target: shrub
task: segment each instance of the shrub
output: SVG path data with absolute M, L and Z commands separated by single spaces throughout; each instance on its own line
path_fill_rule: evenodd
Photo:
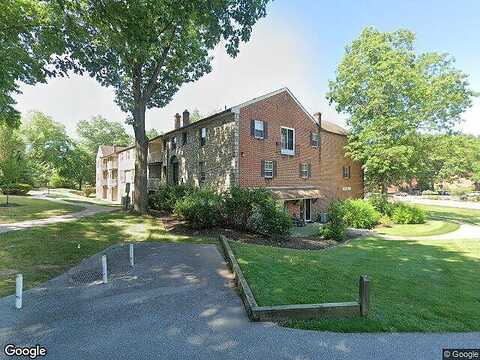
M 274 199 L 270 195 L 268 198 L 264 199 L 259 203 L 255 204 L 252 215 L 248 222 L 248 228 L 261 234 L 273 237 L 288 235 L 293 225 L 293 223 L 290 214 L 280 207 Z
M 259 188 L 255 189 L 248 189 L 236 187 L 232 187 L 229 192 L 224 193 L 224 215 L 226 224 L 240 229 L 244 229 L 248 227 L 249 221 L 253 214 L 256 206 L 265 202 L 271 197 L 271 193 L 264 189 Z
M 422 209 L 407 204 L 401 203 L 397 203 L 393 212 L 392 219 L 394 223 L 399 224 L 417 224 L 424 223 L 426 217 L 425 213 Z
M 18 183 L 10 186 L 8 186 L 2 187 L 2 193 L 6 195 L 16 195 L 23 196 L 27 194 L 31 189 L 32 191 L 32 186 L 28 184 Z
M 360 199 L 355 200 L 349 199 L 350 200 L 345 200 L 343 205 L 344 211 L 344 221 L 346 226 L 355 228 L 364 229 L 370 229 L 377 225 L 381 215 L 373 206 L 370 202 Z
M 149 206 L 151 209 L 169 212 L 173 212 L 177 201 L 181 200 L 187 195 L 195 191 L 192 187 L 184 185 L 179 185 L 175 186 L 171 185 L 161 186 L 156 192 L 149 194 Z
M 86 197 L 91 197 L 89 196 L 95 192 L 95 191 L 93 187 L 89 185 L 86 185 L 84 189 L 83 194 Z
M 346 225 L 344 219 L 345 212 L 344 207 L 344 203 L 340 201 L 333 201 L 329 206 L 327 211 L 328 217 L 328 221 L 325 226 L 320 229 L 320 235 L 327 239 L 331 239 L 339 242 L 345 240 L 346 234 Z
M 394 205 L 388 201 L 388 196 L 383 194 L 374 194 L 368 198 L 368 201 L 374 208 L 376 210 L 381 214 L 386 216 L 391 217 L 393 213 Z
M 379 224 L 386 227 L 391 227 L 393 223 L 392 219 L 388 216 L 383 214 L 379 220 Z
M 183 198 L 177 200 L 174 209 L 174 214 L 180 218 L 189 221 L 194 228 L 210 228 L 219 225 L 223 220 L 221 215 L 222 209 L 222 197 L 213 191 L 206 189 L 200 189 L 200 190 L 188 192 Z

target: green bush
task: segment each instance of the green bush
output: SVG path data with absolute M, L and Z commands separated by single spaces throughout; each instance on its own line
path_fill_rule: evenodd
M 5 195 L 14 195 L 23 196 L 27 194 L 33 188 L 30 184 L 16 183 L 18 184 L 13 184 L 9 186 L 6 186 L 2 187 L 2 193 Z
M 224 193 L 224 215 L 226 224 L 235 228 L 244 229 L 248 227 L 249 221 L 253 214 L 256 206 L 265 202 L 271 198 L 271 193 L 263 188 L 249 189 L 236 187 L 232 187 L 228 192 Z
M 273 237 L 284 236 L 289 234 L 293 224 L 290 214 L 277 204 L 277 203 L 272 197 L 268 197 L 257 204 L 255 204 L 252 215 L 248 222 L 248 227 L 249 229 L 264 235 Z
M 368 201 L 374 208 L 377 211 L 381 214 L 390 217 L 392 216 L 394 208 L 394 204 L 388 201 L 388 196 L 383 194 L 372 194 L 368 199 Z
M 48 183 L 48 186 L 52 188 L 73 188 L 75 187 L 75 183 L 71 180 L 67 178 L 61 176 L 55 172 L 51 177 Z
M 397 203 L 393 212 L 392 219 L 394 223 L 399 224 L 420 224 L 425 222 L 426 217 L 425 212 L 421 209 L 417 207 L 402 203 Z
M 157 191 L 149 194 L 149 207 L 154 210 L 166 211 L 171 213 L 174 209 L 177 201 L 183 199 L 187 195 L 195 191 L 192 187 L 184 185 L 179 185 L 175 186 L 171 185 L 161 186 Z
M 174 214 L 180 218 L 189 221 L 194 228 L 209 228 L 220 225 L 223 220 L 222 215 L 222 196 L 209 189 L 198 189 L 200 190 L 188 192 L 184 197 L 176 201 L 174 209 Z
M 381 215 L 373 206 L 370 202 L 360 199 L 353 200 L 349 199 L 344 201 L 343 207 L 344 209 L 344 221 L 346 226 L 349 227 L 361 229 L 370 229 L 377 225 L 380 219 Z
M 327 239 L 331 239 L 339 242 L 345 240 L 346 234 L 346 225 L 344 219 L 345 211 L 344 207 L 344 203 L 340 201 L 333 201 L 329 206 L 327 211 L 328 217 L 328 222 L 320 230 L 320 235 Z

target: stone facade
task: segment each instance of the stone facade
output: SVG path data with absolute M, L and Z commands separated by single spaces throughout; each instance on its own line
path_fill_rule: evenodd
M 188 110 L 183 113 L 183 127 L 181 115 L 176 114 L 173 122 L 174 130 L 150 140 L 148 156 L 148 190 L 153 191 L 163 184 L 186 184 L 196 186 L 208 186 L 222 192 L 235 184 L 243 187 L 265 187 L 271 189 L 292 215 L 305 220 L 316 220 L 332 200 L 363 197 L 363 174 L 362 167 L 345 156 L 344 146 L 347 139 L 345 130 L 333 124 L 311 116 L 289 90 L 285 88 L 228 109 L 194 123 L 190 123 Z M 134 149 L 122 150 L 117 152 L 119 180 L 117 191 L 123 197 L 126 182 L 133 183 Z M 256 133 L 257 124 L 262 131 Z

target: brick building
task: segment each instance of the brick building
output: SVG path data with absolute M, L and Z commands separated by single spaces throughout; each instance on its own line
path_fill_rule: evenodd
M 310 115 L 286 87 L 191 123 L 188 111 L 175 115 L 173 130 L 150 140 L 148 160 L 148 191 L 153 191 L 162 184 L 188 184 L 198 186 L 209 186 L 222 191 L 233 185 L 244 187 L 265 187 L 271 190 L 292 214 L 306 220 L 315 220 L 333 199 L 357 198 L 363 196 L 363 174 L 361 165 L 345 157 L 346 130 L 320 118 L 322 114 Z

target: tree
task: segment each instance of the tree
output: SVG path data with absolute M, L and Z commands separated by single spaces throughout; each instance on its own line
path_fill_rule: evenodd
M 80 141 L 90 152 L 95 157 L 99 147 L 102 145 L 129 146 L 133 144 L 133 137 L 127 133 L 124 127 L 121 123 L 113 121 L 109 121 L 101 116 L 96 116 L 88 120 L 78 121 L 76 130 L 80 138 Z
M 410 141 L 415 134 L 424 132 L 445 133 L 452 129 L 453 125 L 460 121 L 460 115 L 472 104 L 471 97 L 475 94 L 470 90 L 466 75 L 453 67 L 454 59 L 445 54 L 433 53 L 416 54 L 414 50 L 415 34 L 407 30 L 400 30 L 392 32 L 382 32 L 370 27 L 365 29 L 353 43 L 346 48 L 346 53 L 337 69 L 335 80 L 330 81 L 327 97 L 330 103 L 335 103 L 337 111 L 350 115 L 347 121 L 350 129 L 346 151 L 353 159 L 363 163 L 368 184 L 386 191 L 388 185 L 404 181 L 416 149 Z
M 54 121 L 52 118 L 40 112 L 31 112 L 23 125 L 21 130 L 24 136 L 25 141 L 27 145 L 27 157 L 31 160 L 36 174 L 35 177 L 40 184 L 46 184 L 52 175 L 54 170 L 61 167 L 72 145 L 72 141 L 67 134 L 64 125 Z
M 129 1 L 63 0 L 62 4 L 65 18 L 64 33 L 68 45 L 67 58 L 75 61 L 91 76 L 96 78 L 103 86 L 112 86 L 116 93 L 116 102 L 124 112 L 129 113 L 128 122 L 133 126 L 136 149 L 134 206 L 136 211 L 143 213 L 147 210 L 147 155 L 148 141 L 145 130 L 145 113 L 147 108 L 162 107 L 169 103 L 182 84 L 194 81 L 211 70 L 211 51 L 220 41 L 224 43 L 228 54 L 236 57 L 240 42 L 249 40 L 253 26 L 259 18 L 264 17 L 267 0 L 227 0 L 209 1 L 199 0 L 177 1 L 155 0 Z
M 20 125 L 20 114 L 15 108 L 14 94 L 19 93 L 19 81 L 32 85 L 38 82 L 45 82 L 48 77 L 66 74 L 66 70 L 73 67 L 65 57 L 60 63 L 57 54 L 63 54 L 64 50 L 62 33 L 58 31 L 60 18 L 57 17 L 50 2 L 33 0 L 2 0 L 0 6 L 0 122 L 16 127 Z
M 160 135 L 160 133 L 154 128 L 149 129 L 146 133 L 146 135 L 149 140 L 154 138 Z
M 87 182 L 93 183 L 95 179 L 95 166 L 92 167 L 92 159 L 90 151 L 82 145 L 73 144 L 69 150 L 68 150 L 65 158 L 58 170 L 58 175 L 67 179 L 72 180 L 77 184 L 79 190 L 81 190 L 84 183 Z M 95 159 L 93 159 L 93 164 L 95 164 Z
M 0 188 L 3 193 L 6 194 L 6 204 L 8 207 L 9 201 L 9 192 L 14 188 L 16 184 L 25 180 L 27 173 L 28 166 L 25 161 L 24 151 L 25 146 L 20 137 L 17 130 L 13 129 L 5 124 L 0 125 Z
M 203 117 L 203 116 L 198 109 L 194 109 L 190 115 L 190 122 L 193 123 L 198 121 L 202 119 Z

